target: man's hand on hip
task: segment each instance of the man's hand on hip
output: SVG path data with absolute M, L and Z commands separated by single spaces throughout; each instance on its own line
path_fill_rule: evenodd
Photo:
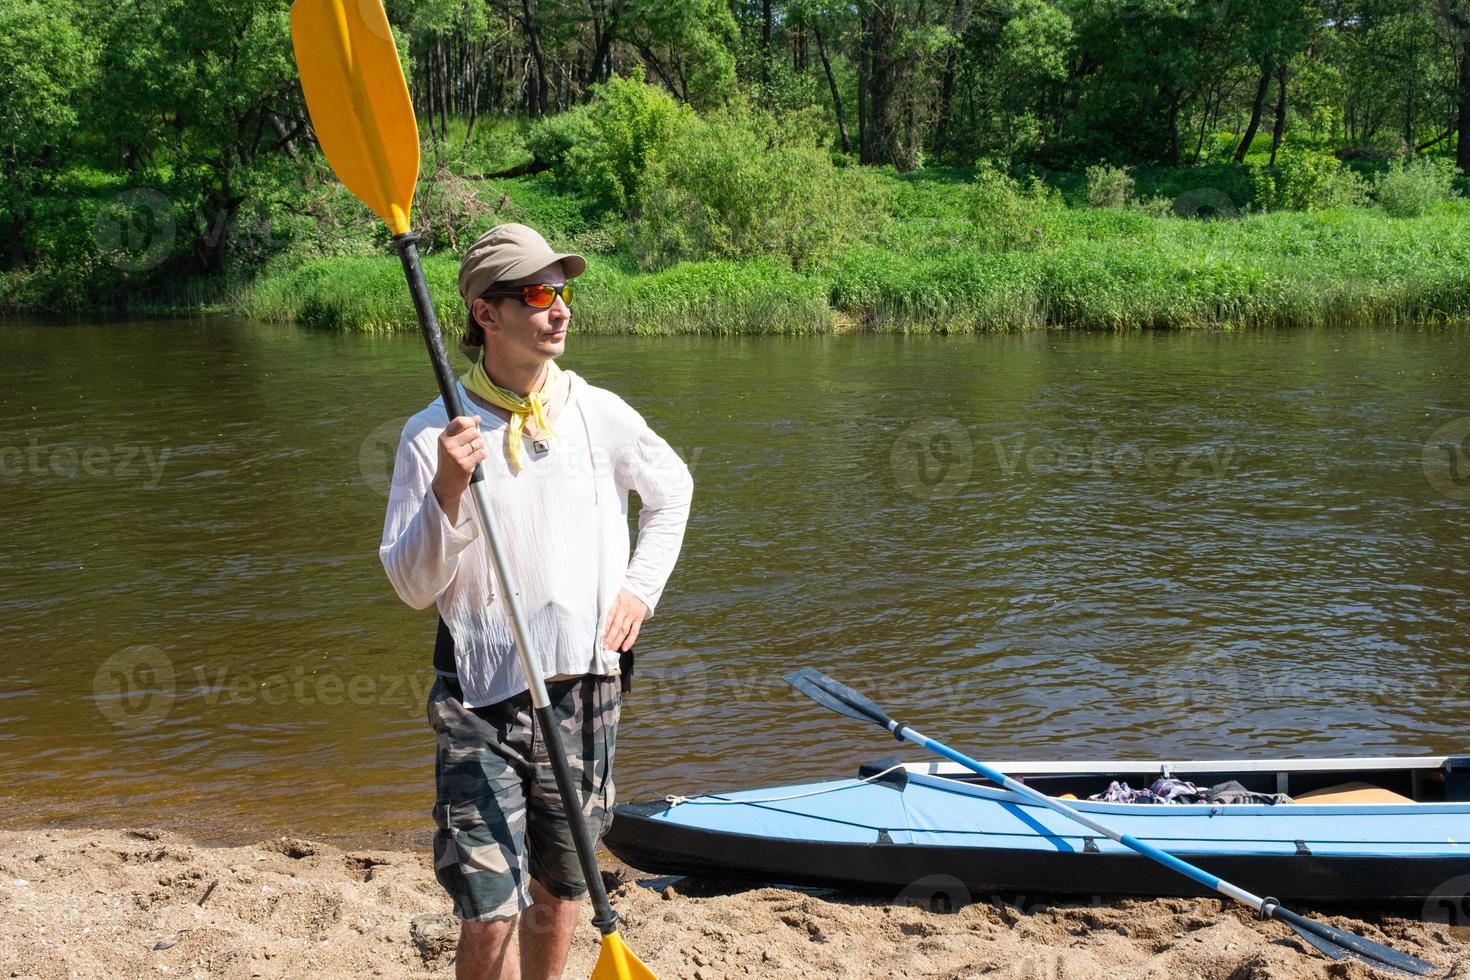
M 638 635 L 642 623 L 648 615 L 648 607 L 624 587 L 616 597 L 609 613 L 607 629 L 603 641 L 603 649 L 622 652 L 632 648 Z

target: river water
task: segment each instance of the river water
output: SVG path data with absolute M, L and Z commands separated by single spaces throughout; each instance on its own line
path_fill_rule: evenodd
M 986 759 L 1231 756 L 1470 752 L 1470 332 L 1441 329 L 1337 332 L 711 340 L 573 337 L 564 365 L 624 396 L 686 458 L 697 494 L 681 562 L 644 639 L 617 751 L 622 798 L 779 784 L 839 774 L 898 749 L 881 734 L 818 709 L 782 684 L 785 671 L 814 665 L 873 695 L 897 715 Z M 229 319 L 0 327 L 0 821 L 165 826 L 224 841 L 288 832 L 349 839 L 424 838 L 430 826 L 433 740 L 423 716 L 434 621 L 396 599 L 376 558 L 393 450 L 403 421 L 435 395 L 417 338 L 337 336 Z

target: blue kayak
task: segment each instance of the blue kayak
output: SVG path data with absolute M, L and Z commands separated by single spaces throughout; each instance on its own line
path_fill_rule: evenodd
M 1177 873 L 953 764 L 886 761 L 865 766 L 855 778 L 617 806 L 605 844 L 619 859 L 646 872 L 728 878 L 893 893 L 923 883 L 979 895 L 994 893 L 1179 896 L 1211 894 Z M 996 763 L 995 767 L 1109 825 L 1253 891 L 1283 899 L 1354 902 L 1423 901 L 1458 876 L 1470 874 L 1470 760 L 1446 757 L 1164 762 L 1137 761 Z M 1202 787 L 1234 781 L 1249 792 L 1286 795 L 1292 802 L 1167 804 L 1088 802 L 1115 782 L 1146 788 L 1161 777 L 1185 780 Z

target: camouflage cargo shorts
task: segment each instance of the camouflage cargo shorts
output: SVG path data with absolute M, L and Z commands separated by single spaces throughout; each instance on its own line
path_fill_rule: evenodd
M 528 886 L 533 878 L 558 898 L 573 899 L 587 892 L 572 835 L 527 692 L 482 708 L 467 709 L 442 678 L 434 685 L 428 700 L 428 719 L 437 736 L 434 859 L 436 877 L 453 900 L 455 914 L 462 919 L 486 921 L 511 917 L 532 904 Z M 614 792 L 612 766 L 620 700 L 618 676 L 586 676 L 546 684 L 590 832 L 600 837 L 610 826 Z

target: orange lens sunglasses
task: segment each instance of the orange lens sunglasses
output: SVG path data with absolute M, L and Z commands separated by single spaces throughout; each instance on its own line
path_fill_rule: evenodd
M 555 285 L 542 283 L 496 289 L 485 292 L 482 296 L 511 296 L 519 298 L 528 306 L 539 309 L 545 309 L 552 306 L 556 297 L 560 296 L 565 304 L 571 305 L 574 295 L 574 286 L 570 283 Z

